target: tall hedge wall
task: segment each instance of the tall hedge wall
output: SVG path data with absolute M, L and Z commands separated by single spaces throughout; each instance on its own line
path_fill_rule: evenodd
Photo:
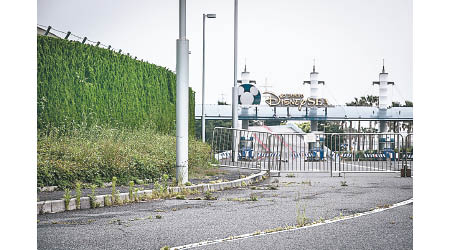
M 44 130 L 52 127 L 71 128 L 75 126 L 89 126 L 93 124 L 132 128 L 141 127 L 152 127 L 163 133 L 172 133 L 175 129 L 176 75 L 167 68 L 136 60 L 128 56 L 105 49 L 73 41 L 41 36 L 37 36 L 37 70 L 38 130 Z M 194 132 L 194 113 L 195 94 L 190 88 L 189 131 L 192 136 Z

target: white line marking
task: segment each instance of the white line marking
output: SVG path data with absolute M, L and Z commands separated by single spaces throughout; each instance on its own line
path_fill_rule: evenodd
M 261 236 L 279 233 L 299 230 L 318 226 L 347 220 L 356 218 L 384 211 L 401 206 L 409 204 L 413 202 L 413 198 L 397 203 L 387 207 L 378 208 L 364 212 L 350 215 L 337 217 L 313 224 L 311 224 L 301 227 L 290 226 L 289 228 L 273 232 L 264 232 L 256 233 L 254 232 L 226 238 L 214 240 L 208 240 L 204 241 L 171 248 L 169 249 L 188 249 L 203 246 L 215 244 L 224 242 L 233 241 L 255 237 L 259 237 Z

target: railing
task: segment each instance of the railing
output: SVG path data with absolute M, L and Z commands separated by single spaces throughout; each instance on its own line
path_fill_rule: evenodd
M 331 148 L 332 152 L 331 159 L 331 166 L 330 171 L 335 173 L 350 172 L 399 172 L 412 161 L 412 150 L 408 149 L 404 135 L 397 133 L 344 133 L 342 134 L 333 134 L 328 138 L 327 143 Z M 412 164 L 407 168 L 412 169 Z M 411 134 L 405 137 L 407 138 L 413 135 Z
M 273 173 L 292 172 L 322 172 L 338 174 L 348 172 L 380 172 L 384 173 L 397 172 L 407 168 L 412 170 L 412 134 L 405 135 L 397 133 L 320 133 L 307 135 L 299 133 L 273 133 L 248 130 L 225 128 L 215 128 L 213 132 L 212 149 L 212 157 L 218 166 L 234 167 L 266 170 Z
M 43 36 L 47 36 L 50 33 L 55 32 L 59 34 L 59 35 L 53 34 L 59 38 L 67 40 L 75 41 L 80 43 L 94 46 L 106 49 L 121 54 L 125 56 L 125 55 L 133 59 L 133 55 L 129 53 L 124 54 L 122 50 L 123 49 L 117 49 L 113 47 L 110 45 L 103 44 L 102 42 L 98 41 L 94 41 L 89 39 L 85 36 L 79 36 L 75 34 L 74 34 L 70 31 L 65 32 L 57 29 L 51 26 L 47 26 L 39 24 L 37 24 L 37 26 L 45 30 Z M 146 62 L 148 63 L 149 62 L 143 59 L 140 59 L 136 56 L 134 56 L 134 60 L 138 60 L 142 62 Z

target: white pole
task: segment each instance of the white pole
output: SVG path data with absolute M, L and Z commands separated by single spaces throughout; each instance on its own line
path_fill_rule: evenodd
M 176 43 L 177 49 L 176 54 L 177 58 L 176 67 L 176 178 L 178 183 L 183 184 L 188 181 L 188 137 L 189 103 L 189 93 L 188 89 L 189 85 L 189 58 L 188 54 L 189 48 L 189 40 L 186 39 L 186 0 L 179 0 L 179 38 Z
M 238 128 L 238 94 L 237 75 L 237 69 L 238 47 L 238 42 L 237 44 L 238 36 L 238 0 L 235 0 L 234 24 L 234 83 L 232 95 L 232 118 L 233 128 Z
M 202 122 L 202 141 L 205 142 L 205 115 L 204 111 L 205 99 L 205 22 L 206 16 L 207 15 L 203 14 L 203 57 L 202 76 Z
M 237 68 L 238 46 L 237 42 L 238 38 L 238 0 L 235 0 L 234 10 L 234 85 L 232 89 L 232 127 L 236 129 L 238 128 L 238 95 L 237 74 Z M 238 146 L 237 140 L 237 136 L 234 136 L 233 145 L 233 161 L 237 161 L 237 144 Z

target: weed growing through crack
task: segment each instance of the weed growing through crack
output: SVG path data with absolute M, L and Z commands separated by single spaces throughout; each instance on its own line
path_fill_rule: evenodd
M 348 186 L 346 181 L 341 181 L 341 186 Z
M 94 184 L 92 185 L 91 186 L 91 194 L 89 195 L 90 201 L 90 206 L 91 208 L 95 208 L 99 206 L 99 202 L 98 204 L 95 191 L 96 189 L 96 185 Z
M 130 181 L 129 184 L 129 200 L 132 201 L 134 200 L 134 181 Z
M 162 219 L 162 216 L 160 215 L 156 215 L 155 218 L 158 219 Z
M 137 202 L 140 200 L 141 200 L 141 198 L 139 194 L 138 193 L 139 189 L 138 188 L 134 188 L 134 201 Z
M 294 178 L 295 176 L 295 174 L 291 173 L 289 174 L 287 174 L 286 177 L 290 178 Z
M 305 181 L 302 181 L 301 184 L 303 184 L 311 186 L 311 181 L 309 180 Z
M 235 198 L 227 198 L 227 201 L 239 201 L 242 202 L 247 200 L 243 198 L 239 198 L 237 197 Z
M 162 189 L 163 189 L 161 185 L 160 185 L 158 181 L 155 181 L 154 186 L 154 188 L 152 194 L 154 198 L 160 198 L 162 195 Z
M 118 204 L 120 199 L 119 200 L 119 196 L 116 190 L 116 187 L 117 177 L 113 177 L 112 180 L 112 186 L 111 184 L 112 190 L 112 204 Z
M 188 182 L 185 183 L 185 186 L 192 186 L 192 183 L 188 181 Z
M 255 193 L 251 193 L 250 196 L 250 201 L 258 201 L 258 197 Z
M 65 210 L 69 210 L 69 205 L 71 197 L 72 198 L 71 194 L 71 190 L 69 189 L 65 189 L 64 195 L 63 197 L 65 206 Z
M 105 206 L 111 206 L 112 204 L 112 197 L 109 195 L 105 195 L 104 198 L 104 202 Z
M 261 231 L 257 230 L 259 231 L 255 231 L 252 235 L 257 235 L 261 234 Z
M 185 200 L 185 195 L 179 194 L 174 198 L 181 200 Z
M 297 225 L 298 227 L 302 227 L 307 224 L 306 209 L 304 204 L 303 206 L 303 210 L 301 210 L 300 205 L 301 196 L 299 192 L 297 195 L 296 213 L 296 219 Z
M 376 207 L 380 209 L 383 208 L 388 208 L 392 206 L 388 204 L 384 204 L 386 205 L 379 205 Z
M 162 179 L 163 187 L 163 193 L 166 193 L 168 190 L 168 186 L 169 186 L 168 182 L 169 176 L 167 174 L 163 174 L 162 178 L 163 180 Z
M 211 192 L 209 191 L 208 190 L 205 194 L 205 200 L 216 200 L 217 198 L 218 197 L 213 197 Z
M 76 209 L 80 209 L 81 208 L 80 204 L 81 194 L 81 182 L 77 181 L 79 182 L 76 182 L 75 192 L 76 194 L 75 201 L 76 205 Z

